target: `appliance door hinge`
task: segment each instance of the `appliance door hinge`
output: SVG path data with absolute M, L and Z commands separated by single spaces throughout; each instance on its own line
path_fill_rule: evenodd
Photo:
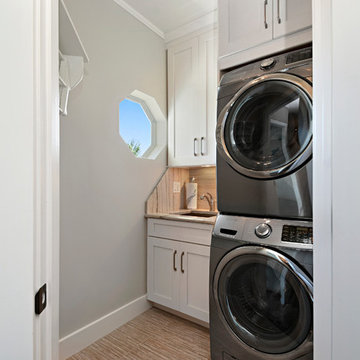
M 47 305 L 47 284 L 44 284 L 38 291 L 35 296 L 35 313 L 36 315 L 40 315 L 46 307 Z

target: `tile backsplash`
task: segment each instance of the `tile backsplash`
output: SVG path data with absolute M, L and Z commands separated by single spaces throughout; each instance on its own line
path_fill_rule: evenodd
M 202 209 L 209 210 L 209 205 L 207 200 L 200 200 L 200 196 L 208 191 L 213 196 L 214 200 L 215 210 L 216 210 L 217 201 L 216 194 L 216 170 L 215 165 L 211 167 L 177 168 L 168 168 L 147 200 L 146 205 L 146 214 L 168 213 L 177 211 L 186 208 L 185 195 L 185 183 L 190 181 L 191 177 L 195 177 L 195 181 L 198 185 L 198 209 Z M 180 184 L 180 192 L 174 190 L 174 182 Z

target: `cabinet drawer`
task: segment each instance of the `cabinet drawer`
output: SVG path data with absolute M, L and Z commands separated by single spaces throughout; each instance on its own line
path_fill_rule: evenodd
M 148 236 L 176 240 L 180 241 L 193 243 L 210 246 L 213 227 L 213 225 L 209 224 L 201 224 L 189 222 L 173 221 L 169 220 L 149 219 L 148 222 Z

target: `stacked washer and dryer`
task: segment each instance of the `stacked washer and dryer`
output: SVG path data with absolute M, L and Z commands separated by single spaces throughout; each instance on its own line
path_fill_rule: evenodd
M 210 327 L 212 360 L 278 360 L 313 359 L 313 280 L 312 189 L 312 48 L 308 47 L 244 66 L 225 74 L 221 80 L 218 95 L 217 154 L 218 217 L 214 229 L 211 248 L 210 273 Z

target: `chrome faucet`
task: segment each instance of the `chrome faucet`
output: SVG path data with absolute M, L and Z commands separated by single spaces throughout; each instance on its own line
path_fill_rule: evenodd
M 214 211 L 214 200 L 212 195 L 208 192 L 205 193 L 200 196 L 200 200 L 202 200 L 206 199 L 208 201 L 210 209 L 210 211 Z

